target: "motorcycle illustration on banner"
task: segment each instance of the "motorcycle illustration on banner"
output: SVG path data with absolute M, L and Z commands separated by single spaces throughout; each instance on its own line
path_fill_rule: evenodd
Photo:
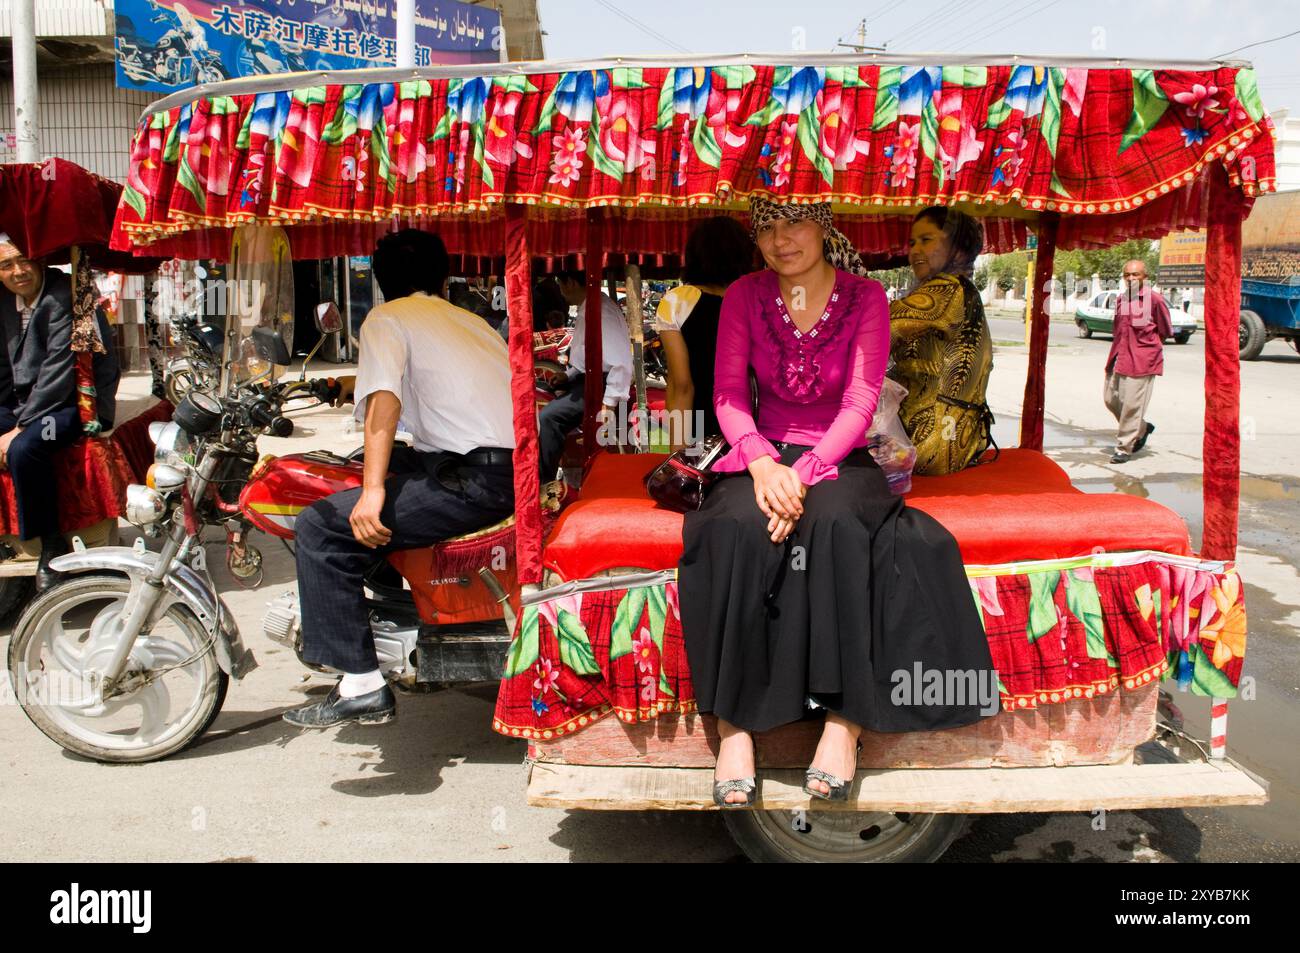
M 301 0 L 118 0 L 115 6 L 117 86 L 165 92 L 242 76 L 391 65 L 396 61 L 395 4 L 363 0 L 353 3 L 331 0 L 314 4 Z M 421 65 L 490 63 L 501 59 L 502 35 L 498 11 L 451 0 L 416 0 L 416 64 Z

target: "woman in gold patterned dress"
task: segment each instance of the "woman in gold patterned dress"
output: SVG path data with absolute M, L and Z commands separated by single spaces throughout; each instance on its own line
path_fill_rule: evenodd
M 891 304 L 891 353 L 896 365 L 889 375 L 909 390 L 900 410 L 902 424 L 918 450 L 914 474 L 939 475 L 956 472 L 974 463 L 992 441 L 990 430 L 994 420 L 984 397 L 992 364 L 991 338 L 978 290 L 969 277 L 983 245 L 982 227 L 972 217 L 954 209 L 938 206 L 922 210 L 914 219 L 908 253 L 918 283 L 910 293 Z

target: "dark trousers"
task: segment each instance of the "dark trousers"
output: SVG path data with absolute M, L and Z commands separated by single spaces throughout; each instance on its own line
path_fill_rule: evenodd
M 391 551 L 420 547 L 489 526 L 513 511 L 513 479 L 511 466 L 469 466 L 460 455 L 448 453 L 422 453 L 406 447 L 394 447 L 380 522 L 393 533 L 390 543 L 376 550 L 365 547 L 355 539 L 348 519 L 362 492 L 359 487 L 326 497 L 302 512 L 295 522 L 297 567 L 303 630 L 303 654 L 307 662 L 322 664 L 346 673 L 361 674 L 379 668 L 363 590 L 363 575 L 376 560 Z
M 585 375 L 580 374 L 571 381 L 568 392 L 552 400 L 539 412 L 540 479 L 544 483 L 555 479 L 568 433 L 581 424 L 584 414 L 584 387 Z
M 541 410 L 538 421 L 540 454 L 539 469 L 541 482 L 545 483 L 555 479 L 562 458 L 567 434 L 583 422 L 585 407 L 584 391 L 586 375 L 580 374 L 570 382 L 570 387 L 566 394 L 554 399 Z M 627 440 L 620 423 L 625 420 L 626 411 L 621 407 L 615 408 L 615 424 L 611 425 L 612 438 L 621 444 Z M 600 435 L 598 430 L 597 438 L 599 443 Z
M 54 457 L 56 451 L 73 443 L 83 435 L 83 429 L 78 408 L 74 405 L 56 411 L 27 427 L 11 442 L 6 458 L 6 466 L 12 477 L 17 504 L 20 538 L 27 540 L 57 534 L 59 530 L 59 512 Z M 12 408 L 0 407 L 0 436 L 16 428 L 17 422 Z

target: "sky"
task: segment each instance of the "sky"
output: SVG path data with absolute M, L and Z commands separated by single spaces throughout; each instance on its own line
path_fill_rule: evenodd
M 1300 30 L 1300 0 L 870 0 L 856 3 L 843 0 L 749 0 L 539 0 L 546 56 L 550 60 L 587 59 L 609 55 L 788 51 L 802 45 L 807 51 L 847 51 L 839 42 L 858 43 L 858 24 L 866 18 L 866 43 L 896 53 L 929 52 L 1047 54 L 1138 59 L 1210 60 L 1244 46 Z M 1232 53 L 1232 58 L 1252 60 L 1258 72 L 1261 94 L 1269 112 L 1288 106 L 1293 116 L 1300 115 L 1300 35 Z

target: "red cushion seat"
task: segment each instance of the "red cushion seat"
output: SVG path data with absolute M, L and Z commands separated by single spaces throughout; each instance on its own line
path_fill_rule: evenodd
M 955 536 L 966 564 L 991 564 L 1086 555 L 1093 552 L 1150 549 L 1181 555 L 1192 554 L 1186 525 L 1176 513 L 1156 502 L 1125 494 L 1089 494 L 1072 487 L 1065 471 L 1043 454 L 1028 450 L 1003 450 L 999 460 L 944 477 L 916 477 L 907 504 L 929 513 Z M 581 498 L 566 509 L 555 522 L 544 552 L 544 565 L 564 579 L 586 578 L 616 568 L 666 569 L 674 567 L 680 555 L 682 515 L 657 507 L 645 494 L 641 477 L 665 458 L 662 454 L 618 455 L 597 455 L 581 489 Z

